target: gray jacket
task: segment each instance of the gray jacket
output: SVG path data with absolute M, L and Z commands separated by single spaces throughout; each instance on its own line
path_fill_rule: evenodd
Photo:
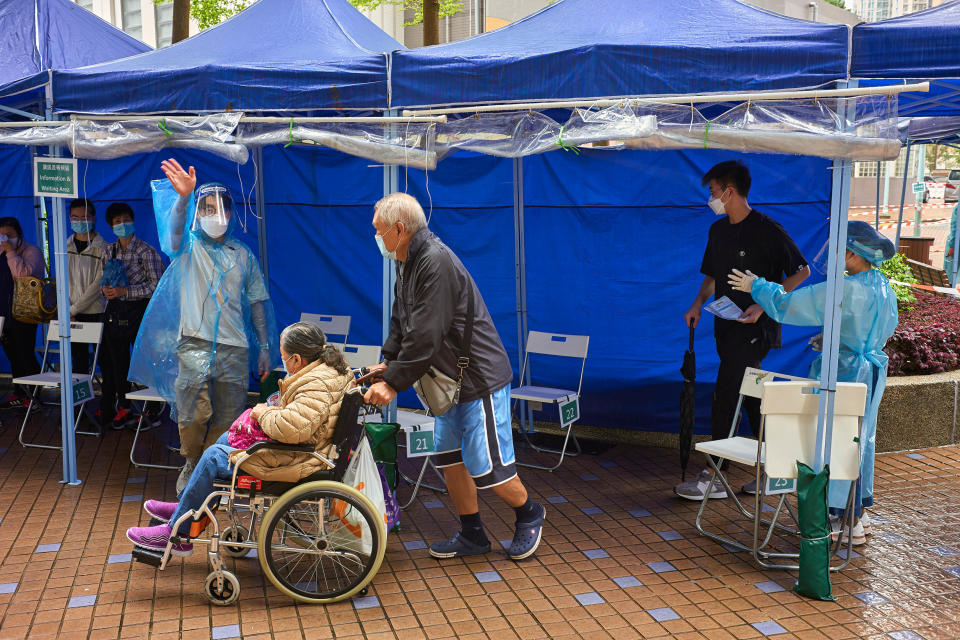
M 396 391 L 405 391 L 433 365 L 454 379 L 458 370 L 456 365 L 467 313 L 468 293 L 474 295 L 474 320 L 468 367 L 465 373 L 460 402 L 472 401 L 499 389 L 513 381 L 513 372 L 509 360 L 486 306 L 472 278 L 455 254 L 426 228 L 412 236 L 405 263 L 397 263 L 398 278 L 396 283 L 389 335 L 382 352 L 388 366 L 383 379 Z

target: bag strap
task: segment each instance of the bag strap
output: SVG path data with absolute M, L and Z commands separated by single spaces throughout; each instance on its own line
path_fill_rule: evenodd
M 453 404 L 457 404 L 459 400 L 464 374 L 468 367 L 470 361 L 469 357 L 472 340 L 473 327 L 475 316 L 475 309 L 474 292 L 470 282 L 468 280 L 468 293 L 467 310 L 464 329 L 463 338 L 460 351 L 457 361 L 458 372 L 456 389 L 453 398 Z

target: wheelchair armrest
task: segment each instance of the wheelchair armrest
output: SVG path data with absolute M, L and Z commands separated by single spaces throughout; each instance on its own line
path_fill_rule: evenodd
M 315 451 L 315 446 L 310 444 L 300 444 L 282 443 L 274 441 L 260 441 L 245 450 L 248 456 L 261 450 L 269 449 L 291 451 L 297 451 L 311 453 Z

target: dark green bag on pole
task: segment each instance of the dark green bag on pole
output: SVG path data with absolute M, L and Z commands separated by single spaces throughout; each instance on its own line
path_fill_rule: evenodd
M 827 492 L 829 480 L 829 466 L 825 465 L 821 472 L 815 473 L 805 464 L 798 462 L 798 522 L 801 538 L 798 579 L 793 589 L 798 594 L 815 599 L 833 601 L 830 579 L 830 563 L 831 533 L 828 518 Z
M 383 465 L 385 477 L 390 488 L 396 491 L 397 483 L 397 433 L 401 427 L 396 423 L 380 423 L 366 422 L 365 427 L 375 462 Z

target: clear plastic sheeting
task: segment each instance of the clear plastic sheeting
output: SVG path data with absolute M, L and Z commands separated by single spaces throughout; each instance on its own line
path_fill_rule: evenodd
M 249 155 L 247 148 L 234 142 L 233 137 L 243 113 L 236 112 L 202 116 L 189 120 L 158 118 L 150 118 L 110 121 L 78 119 L 74 121 L 73 140 L 70 147 L 75 158 L 112 159 L 130 154 L 155 152 L 167 148 L 191 148 L 206 151 L 244 165 Z
M 748 102 L 734 107 L 715 117 L 708 119 L 694 106 L 667 105 L 649 106 L 641 104 L 634 108 L 639 113 L 654 111 L 659 116 L 658 132 L 651 136 L 626 140 L 626 147 L 643 149 L 691 149 L 695 148 L 802 155 L 865 161 L 893 160 L 897 157 L 901 147 L 897 127 L 897 98 L 887 96 L 863 96 L 853 98 Z
M 247 148 L 234 142 L 233 136 L 243 114 L 238 112 L 197 117 L 191 120 L 174 120 L 159 118 L 128 119 L 111 121 L 75 119 L 58 126 L 39 125 L 34 127 L 14 128 L 0 127 L 0 144 L 14 144 L 34 146 L 67 146 L 75 158 L 110 160 L 129 155 L 159 151 L 165 148 L 190 148 L 209 152 L 239 164 L 245 164 L 249 156 Z
M 568 149 L 590 143 L 650 136 L 657 131 L 657 118 L 651 115 L 639 115 L 631 108 L 623 105 L 601 109 L 576 109 L 563 125 L 542 112 L 529 111 L 521 112 L 486 113 L 437 125 L 437 148 L 444 156 L 457 149 L 465 149 L 499 157 L 516 158 L 561 149 Z
M 416 123 L 355 124 L 345 123 L 299 123 L 292 119 L 290 123 L 266 123 L 248 122 L 241 125 L 236 141 L 248 147 L 256 147 L 276 144 L 285 145 L 290 144 L 324 146 L 355 156 L 386 164 L 404 165 L 414 168 L 429 170 L 435 169 L 438 159 L 435 147 L 436 130 L 434 124 Z

